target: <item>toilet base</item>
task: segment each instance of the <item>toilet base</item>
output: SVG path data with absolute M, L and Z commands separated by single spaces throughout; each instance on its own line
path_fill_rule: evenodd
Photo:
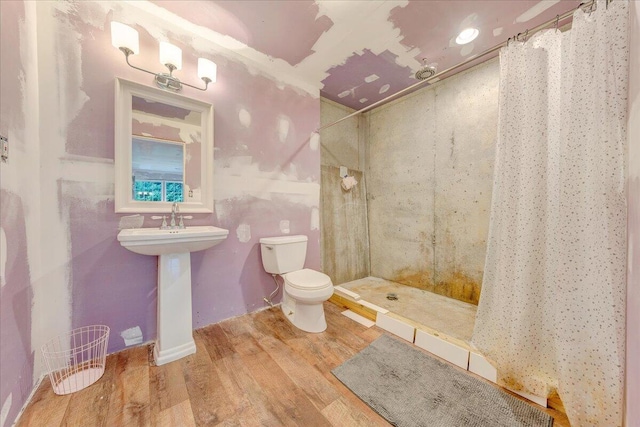
M 319 333 L 325 331 L 327 327 L 324 311 L 323 303 L 328 297 L 319 302 L 309 303 L 298 301 L 292 298 L 285 290 L 281 307 L 286 318 L 296 327 L 306 332 L 315 333 Z M 333 287 L 331 287 L 331 293 L 333 293 Z

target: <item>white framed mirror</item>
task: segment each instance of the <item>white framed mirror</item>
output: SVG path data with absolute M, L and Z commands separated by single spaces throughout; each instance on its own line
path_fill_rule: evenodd
M 115 119 L 115 213 L 157 213 L 170 212 L 173 203 L 178 202 L 182 213 L 213 213 L 213 105 L 178 94 L 116 78 Z

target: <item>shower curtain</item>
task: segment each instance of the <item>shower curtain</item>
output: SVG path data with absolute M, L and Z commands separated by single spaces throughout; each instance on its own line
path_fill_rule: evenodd
M 576 10 L 571 31 L 546 30 L 523 43 L 512 43 L 500 52 L 500 88 L 498 136 L 491 215 L 484 278 L 472 343 L 496 365 L 500 382 L 509 388 L 543 396 L 556 387 L 573 426 L 622 425 L 625 336 L 626 201 L 624 184 L 625 176 L 628 57 L 628 2 L 619 0 L 609 3 L 599 2 L 592 13 Z

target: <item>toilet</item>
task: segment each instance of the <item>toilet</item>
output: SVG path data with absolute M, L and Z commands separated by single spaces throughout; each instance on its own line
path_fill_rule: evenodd
M 280 275 L 284 281 L 283 298 L 281 308 L 287 319 L 295 326 L 303 331 L 315 333 L 323 332 L 327 326 L 324 313 L 323 302 L 329 299 L 333 293 L 333 285 L 329 276 L 315 270 L 303 268 L 305 261 L 308 237 L 304 235 L 260 238 L 262 261 L 265 271 L 273 275 Z

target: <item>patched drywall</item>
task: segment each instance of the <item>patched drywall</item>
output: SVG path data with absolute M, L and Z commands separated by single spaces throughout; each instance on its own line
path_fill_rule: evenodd
M 207 51 L 247 64 L 252 75 L 263 75 L 287 85 L 292 85 L 314 97 L 321 88 L 326 97 L 354 108 L 369 105 L 381 99 L 388 90 L 396 91 L 414 82 L 412 75 L 421 67 L 424 58 L 444 69 L 459 63 L 462 59 L 485 50 L 506 39 L 576 7 L 573 1 L 539 0 L 464 2 L 454 7 L 447 1 L 396 0 L 392 1 L 227 1 L 199 2 L 197 7 L 178 0 L 146 1 L 141 0 L 115 7 L 108 2 L 90 19 L 98 21 L 101 15 L 112 11 L 113 19 L 144 27 L 153 38 L 173 40 L 174 34 L 201 51 Z M 454 43 L 459 31 L 470 26 L 477 26 L 481 33 L 476 40 L 462 47 Z M 67 1 L 65 9 L 72 9 L 77 2 Z M 185 35 L 182 30 L 188 26 L 191 34 Z
M 5 272 L 6 283 L 0 290 L 0 342 L 0 357 L 2 362 L 0 366 L 0 405 L 9 400 L 8 406 L 3 407 L 3 418 L 10 420 L 14 419 L 30 392 L 33 381 L 34 357 L 41 357 L 31 347 L 31 308 L 33 301 L 33 294 L 27 252 L 27 243 L 24 207 L 18 195 L 1 189 L 0 194 L 0 222 L 7 236 L 7 245 L 6 249 L 7 265 Z M 0 423 L 0 427 L 10 424 Z
M 199 327 L 265 307 L 263 297 L 272 291 L 273 279 L 262 269 L 258 239 L 288 233 L 309 235 L 306 267 L 320 269 L 319 225 L 320 153 L 314 131 L 319 125 L 320 107 L 318 90 L 295 84 L 297 77 L 291 73 L 281 79 L 255 69 L 255 63 L 208 40 L 210 33 L 147 2 L 2 2 L 2 54 L 0 134 L 10 137 L 10 159 L 2 165 L 0 216 L 6 250 L 1 291 L 2 364 L 0 402 L 6 423 L 12 422 L 29 394 L 34 380 L 44 373 L 39 348 L 49 338 L 78 326 L 106 323 L 112 330 L 109 353 L 125 348 L 121 333 L 136 330 L 135 342 L 156 338 L 156 299 L 157 259 L 128 252 L 115 240 L 123 217 L 114 213 L 114 94 L 115 76 L 151 86 L 148 75 L 128 67 L 121 52 L 110 45 L 110 20 L 132 23 L 140 33 L 141 54 L 131 58 L 136 65 L 160 71 L 157 55 L 158 38 L 171 41 L 183 49 L 183 69 L 176 74 L 190 83 L 197 81 L 197 57 L 207 57 L 218 63 L 218 80 L 206 93 L 184 88 L 183 95 L 214 104 L 215 153 L 214 214 L 196 214 L 186 225 L 214 225 L 231 230 L 228 239 L 209 250 L 192 254 L 194 327 Z M 238 239 L 235 232 L 244 223 L 250 231 Z M 143 227 L 154 227 L 160 224 L 146 215 Z
M 375 55 L 369 48 L 360 53 L 354 54 L 343 63 L 335 66 L 328 70 L 329 76 L 323 80 L 323 93 L 334 94 L 331 99 L 345 105 L 358 109 L 371 104 L 374 100 L 383 98 L 385 92 L 390 89 L 392 94 L 417 82 L 413 76 L 416 67 L 405 66 L 399 71 L 398 56 L 387 50 Z M 377 78 L 371 79 L 371 74 L 374 70 Z
M 282 234 L 279 223 L 285 218 L 290 221 L 291 232 L 310 236 L 307 263 L 310 268 L 319 266 L 319 232 L 312 227 L 313 209 L 319 206 L 319 153 L 310 147 L 312 132 L 319 124 L 319 101 L 296 88 L 283 85 L 262 75 L 253 75 L 248 65 L 215 52 L 215 47 L 201 51 L 202 42 L 189 27 L 181 28 L 173 22 L 171 40 L 183 49 L 183 67 L 180 77 L 190 81 L 196 78 L 196 58 L 203 55 L 218 63 L 218 80 L 209 91 L 203 93 L 185 88 L 184 95 L 214 103 L 215 154 L 214 185 L 215 214 L 197 215 L 188 224 L 212 224 L 230 230 L 229 238 L 215 248 L 192 255 L 194 328 L 264 307 L 263 297 L 271 292 L 272 278 L 263 271 L 257 248 L 258 238 Z M 63 204 L 69 211 L 73 278 L 73 325 L 80 325 L 99 321 L 110 325 L 116 333 L 138 324 L 146 340 L 155 338 L 155 305 L 156 259 L 134 254 L 120 247 L 116 240 L 118 216 L 113 213 L 113 206 L 104 182 L 83 175 L 82 181 L 62 179 Z M 141 65 L 153 69 L 158 67 L 155 54 L 157 40 L 149 36 L 163 31 L 163 21 L 151 23 L 156 15 L 137 5 L 126 6 L 116 3 L 92 3 L 79 4 L 69 12 L 58 9 L 52 23 L 54 39 L 69 31 L 81 40 L 82 48 L 77 55 L 65 58 L 72 64 L 81 64 L 83 78 L 96 79 L 95 74 L 102 74 L 103 84 L 82 86 L 88 100 L 67 134 L 67 141 L 80 141 L 97 119 L 106 132 L 94 138 L 92 144 L 70 145 L 68 149 L 99 158 L 111 158 L 113 114 L 100 119 L 91 114 L 91 106 L 112 93 L 114 76 L 121 76 L 142 83 L 148 82 L 145 75 L 127 67 L 121 53 L 109 45 L 109 10 L 113 8 L 113 15 L 136 16 L 141 40 L 141 54 L 134 59 Z M 99 63 L 106 49 L 111 60 L 98 71 L 90 64 Z M 111 340 L 109 351 L 122 349 L 122 340 Z M 158 225 L 146 218 L 145 227 Z M 108 196 L 100 200 L 96 195 Z
M 423 59 L 443 70 L 458 64 L 473 55 L 484 51 L 527 29 L 532 28 L 578 5 L 569 1 L 549 0 L 540 0 L 457 2 L 453 8 L 450 1 L 413 1 L 355 2 L 324 1 L 320 3 L 320 15 L 330 18 L 333 24 L 316 42 L 313 53 L 299 63 L 297 67 L 306 75 L 323 79 L 322 96 L 356 109 L 370 105 L 388 95 L 416 82 L 412 75 L 423 65 Z M 460 31 L 470 27 L 478 28 L 480 33 L 477 39 L 465 45 L 456 44 L 455 39 Z M 373 80 L 367 79 L 373 72 L 380 78 Z M 467 64 L 457 71 L 462 71 L 476 64 Z
M 0 2 L 0 61 L 2 68 L 0 75 L 0 134 L 9 138 L 9 160 L 0 165 L 0 226 L 2 237 L 0 244 L 2 268 L 2 282 L 0 288 L 0 403 L 0 427 L 10 426 L 28 397 L 34 381 L 34 361 L 40 357 L 39 350 L 34 344 L 32 333 L 34 323 L 32 317 L 36 279 L 47 273 L 40 269 L 41 248 L 34 243 L 40 238 L 41 220 L 39 211 L 39 167 L 37 81 L 37 61 L 34 54 L 36 44 L 35 33 L 26 25 L 34 19 L 34 5 L 21 2 Z M 52 308 L 62 308 L 61 317 L 68 316 L 68 309 L 57 306 L 52 300 Z M 52 321 L 50 332 L 56 331 L 56 322 Z
M 538 0 L 462 2 L 454 7 L 447 1 L 396 0 L 392 1 L 225 1 L 200 2 L 197 7 L 185 7 L 184 1 L 170 0 L 156 1 L 136 1 L 137 8 L 161 19 L 171 16 L 191 22 L 198 34 L 227 50 L 230 57 L 244 56 L 255 66 L 256 72 L 269 74 L 273 78 L 291 83 L 304 81 L 303 87 L 321 88 L 324 96 L 353 108 L 370 105 L 392 92 L 402 89 L 415 81 L 412 76 L 422 65 L 423 57 L 430 63 L 437 63 L 440 69 L 451 67 L 470 55 L 478 53 L 512 36 L 565 12 L 578 5 L 568 0 Z M 455 45 L 455 38 L 460 31 L 472 25 L 480 29 L 479 38 L 464 46 Z
M 480 293 L 485 256 L 486 238 L 488 231 L 498 107 L 498 61 L 493 60 L 372 112 L 369 116 L 369 147 L 366 173 L 367 177 L 371 262 L 371 275 L 435 292 L 467 302 L 477 303 Z
M 214 28 L 219 32 L 275 58 L 281 58 L 294 65 L 313 52 L 312 48 L 316 40 L 333 25 L 328 17 L 319 15 L 319 6 L 313 0 L 297 0 L 284 6 L 265 1 L 241 2 L 226 1 L 222 2 L 201 2 L 195 7 L 186 7 L 182 1 L 152 1 L 158 5 L 199 25 Z M 283 43 L 282 32 L 297 35 L 288 39 Z

